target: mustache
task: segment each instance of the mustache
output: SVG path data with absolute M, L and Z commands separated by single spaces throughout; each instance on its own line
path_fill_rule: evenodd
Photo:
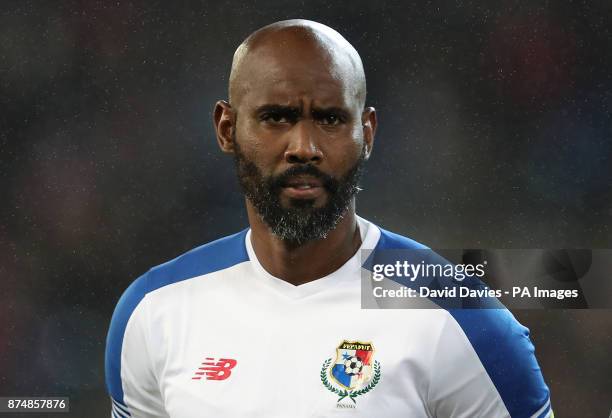
M 330 192 L 335 192 L 339 186 L 339 181 L 334 177 L 323 172 L 316 167 L 310 164 L 305 164 L 303 165 L 297 165 L 291 167 L 284 172 L 278 175 L 269 177 L 268 182 L 269 186 L 274 189 L 279 189 L 287 185 L 291 178 L 300 175 L 307 175 L 316 178 L 321 181 L 322 186 Z

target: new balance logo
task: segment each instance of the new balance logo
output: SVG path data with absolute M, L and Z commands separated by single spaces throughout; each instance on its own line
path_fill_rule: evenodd
M 201 363 L 203 367 L 199 367 L 192 378 L 192 380 L 200 380 L 204 375 L 207 380 L 224 380 L 231 376 L 231 370 L 237 365 L 237 360 L 231 359 L 221 358 L 217 361 L 213 358 L 207 357 L 205 362 Z

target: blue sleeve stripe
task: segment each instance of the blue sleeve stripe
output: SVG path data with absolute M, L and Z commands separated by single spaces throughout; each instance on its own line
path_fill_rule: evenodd
M 552 411 L 551 406 L 550 399 L 548 399 L 545 405 L 542 407 L 540 411 L 536 412 L 536 414 L 534 414 L 533 418 L 549 418 L 550 415 L 552 415 Z
M 113 404 L 112 410 L 115 415 L 120 418 L 129 418 L 131 415 L 129 413 L 125 413 L 123 412 L 118 408 L 114 405 Z
M 113 417 L 122 418 L 128 418 L 131 416 L 130 414 L 126 412 L 122 412 L 122 410 L 118 408 L 117 407 L 114 401 L 113 402 L 112 407 L 112 411 Z
M 540 409 L 549 401 L 549 392 L 534 354 L 534 347 L 529 337 L 529 330 L 521 325 L 508 310 L 502 307 L 485 309 L 446 309 L 459 325 L 468 339 L 493 383 L 512 418 L 539 418 Z M 426 248 L 419 243 L 381 229 L 381 237 L 374 252 L 393 249 L 419 249 Z M 371 260 L 377 255 L 371 254 Z
M 117 413 L 123 417 L 127 417 L 131 416 L 131 415 L 128 410 L 126 405 L 121 404 L 113 399 L 114 398 L 110 398 L 112 399 L 113 408 Z
M 112 398 L 122 406 L 124 406 L 124 396 L 121 377 L 121 351 L 126 327 L 132 313 L 146 294 L 167 285 L 191 278 L 222 270 L 248 260 L 245 243 L 246 229 L 240 232 L 194 249 L 173 260 L 154 268 L 133 282 L 122 295 L 114 311 L 107 336 L 105 362 L 105 374 L 107 389 Z

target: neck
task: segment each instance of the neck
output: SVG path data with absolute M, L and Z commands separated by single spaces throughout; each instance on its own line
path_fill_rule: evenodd
M 349 206 L 344 216 L 335 229 L 329 232 L 326 238 L 310 241 L 298 247 L 280 239 L 270 231 L 269 227 L 262 221 L 249 201 L 247 200 L 247 212 L 251 230 L 251 243 L 260 263 L 271 275 L 284 280 L 294 285 L 300 285 L 323 277 L 338 269 L 353 256 L 361 244 L 361 239 L 356 219 L 354 199 Z

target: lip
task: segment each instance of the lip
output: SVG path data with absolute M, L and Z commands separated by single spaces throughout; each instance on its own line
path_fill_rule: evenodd
M 324 189 L 320 180 L 316 178 L 308 176 L 297 176 L 289 180 L 283 188 L 284 193 L 290 198 L 301 199 L 315 199 L 324 193 Z
M 283 187 L 283 191 L 288 197 L 296 199 L 315 199 L 323 194 L 324 188 L 320 186 L 310 187 L 306 188 L 302 188 L 291 186 Z

